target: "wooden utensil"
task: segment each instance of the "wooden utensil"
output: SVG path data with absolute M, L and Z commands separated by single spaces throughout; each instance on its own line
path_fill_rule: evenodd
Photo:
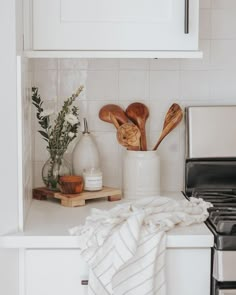
M 129 150 L 140 150 L 140 141 L 141 133 L 138 127 L 132 123 L 125 123 L 120 126 L 117 131 L 117 138 L 118 142 Z
M 119 125 L 123 124 L 128 122 L 128 119 L 125 113 L 121 107 L 117 105 L 113 104 L 107 104 L 100 109 L 99 114 L 99 118 L 104 121 L 109 123 L 113 123 L 114 124 L 112 120 L 111 121 L 110 113 L 112 113 L 116 119 Z
M 181 108 L 178 104 L 174 103 L 169 109 L 165 117 L 164 123 L 163 125 L 163 129 L 158 141 L 154 147 L 153 150 L 156 150 L 164 138 L 180 123 L 183 117 L 183 112 Z
M 131 121 L 139 127 L 141 134 L 141 150 L 146 151 L 147 149 L 146 136 L 145 127 L 146 121 L 149 116 L 149 111 L 146 105 L 137 102 L 129 105 L 126 110 L 126 114 Z
M 120 144 L 125 147 L 129 150 L 140 150 L 140 141 L 141 133 L 138 127 L 132 123 L 125 123 L 120 126 L 115 117 L 111 112 L 110 114 L 110 118 L 113 123 L 117 129 L 117 139 Z

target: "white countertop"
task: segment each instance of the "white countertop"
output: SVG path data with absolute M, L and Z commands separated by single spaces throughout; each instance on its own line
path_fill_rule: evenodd
M 109 202 L 104 199 L 89 200 L 84 207 L 80 207 L 70 208 L 61 206 L 58 200 L 53 200 L 43 201 L 33 200 L 26 221 L 24 232 L 20 232 L 14 233 L 0 237 L 0 248 L 78 248 L 79 242 L 79 237 L 75 236 L 70 236 L 68 229 L 74 226 L 84 223 L 85 219 L 89 214 L 91 208 L 108 209 L 123 201 Z M 212 234 L 205 224 L 197 224 L 186 227 L 182 227 L 178 226 L 168 232 L 167 244 L 167 248 L 205 248 L 212 247 L 214 240 Z M 167 193 L 161 194 L 176 199 L 181 199 L 185 197 L 179 192 L 177 193 Z

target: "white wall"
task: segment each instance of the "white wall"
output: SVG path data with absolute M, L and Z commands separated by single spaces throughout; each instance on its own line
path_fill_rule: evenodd
M 183 107 L 191 105 L 228 104 L 236 104 L 236 0 L 202 0 L 200 15 L 200 47 L 204 53 L 204 58 L 200 60 L 179 60 L 117 59 L 75 60 L 65 59 L 35 60 L 34 83 L 39 86 L 42 97 L 46 99 L 49 107 L 54 105 L 56 110 L 64 99 L 68 96 L 81 84 L 85 84 L 85 90 L 79 102 L 81 110 L 81 118 L 87 116 L 90 128 L 96 136 L 102 157 L 103 169 L 106 185 L 121 186 L 121 172 L 122 150 L 119 146 L 115 137 L 115 131 L 114 127 L 98 120 L 98 112 L 101 106 L 108 103 L 116 103 L 125 108 L 132 101 L 142 101 L 150 108 L 150 117 L 147 127 L 149 138 L 149 149 L 156 142 L 161 130 L 165 114 L 171 104 L 176 101 Z M 184 175 L 185 143 L 184 138 L 184 122 L 169 135 L 160 146 L 159 153 L 161 157 L 162 189 L 173 191 L 183 189 Z M 34 177 L 36 186 L 41 184 L 41 168 L 47 156 L 42 140 L 38 134 L 35 137 L 35 151 L 34 156 L 35 172 Z
M 18 224 L 18 208 L 17 194 L 18 196 L 17 183 L 17 121 L 16 98 L 16 43 L 15 38 L 16 34 L 15 25 L 15 0 L 6 0 L 1 2 L 1 6 L 5 8 L 0 10 L 0 17 L 1 21 L 0 32 L 1 40 L 0 53 L 0 75 L 1 87 L 0 96 L 1 100 L 0 115 L 0 123 L 1 129 L 0 146 L 1 164 L 0 181 L 1 193 L 0 198 L 1 202 L 0 211 L 0 234 L 17 228 Z
M 0 143 L 1 166 L 0 179 L 1 194 L 0 197 L 1 204 L 0 209 L 0 234 L 18 229 L 18 185 L 17 180 L 18 176 L 17 153 L 17 126 L 16 73 L 16 50 L 21 48 L 19 42 L 16 43 L 16 21 L 15 23 L 16 5 L 15 0 L 1 0 L 0 18 L 1 22 L 0 31 L 1 40 L 0 53 L 0 83 L 1 87 L 0 96 L 1 100 L 0 115 L 1 136 Z M 0 250 L 0 294 L 13 295 L 18 294 L 18 250 Z M 20 30 L 20 18 L 17 18 L 18 24 Z M 17 0 L 17 4 L 20 5 L 21 1 Z

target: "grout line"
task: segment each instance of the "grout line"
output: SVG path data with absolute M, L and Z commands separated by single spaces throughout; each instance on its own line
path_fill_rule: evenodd
M 57 108 L 57 112 L 59 109 L 59 103 L 61 94 L 60 91 L 61 76 L 60 67 L 60 59 L 57 59 L 57 92 L 56 90 L 57 98 L 57 103 L 56 101 Z

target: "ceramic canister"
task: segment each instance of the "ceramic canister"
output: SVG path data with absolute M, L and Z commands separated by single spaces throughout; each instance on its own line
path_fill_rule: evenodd
M 140 198 L 145 197 L 155 196 L 160 194 L 160 160 L 158 155 L 156 151 L 130 151 L 126 150 L 123 160 L 123 188 L 124 198 L 131 199 L 136 199 Z

